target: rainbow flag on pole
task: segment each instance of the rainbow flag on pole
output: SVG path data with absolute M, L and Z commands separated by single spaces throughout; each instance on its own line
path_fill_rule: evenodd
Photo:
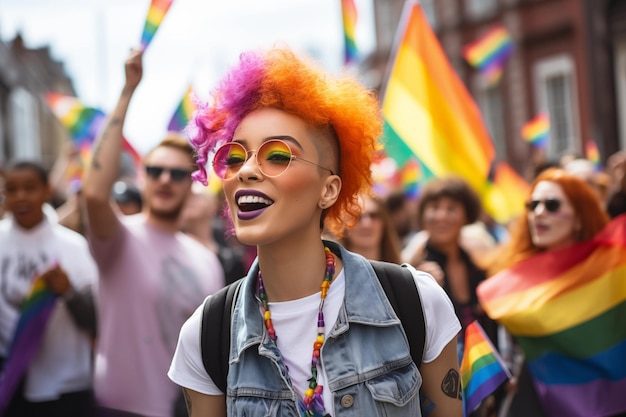
M 191 86 L 187 90 L 181 101 L 175 111 L 168 125 L 168 131 L 175 132 L 182 132 L 187 125 L 193 113 L 195 112 L 197 108 L 196 104 L 192 100 L 191 96 L 193 92 Z
M 169 9 L 173 1 L 174 0 L 152 0 L 146 18 L 141 38 L 141 50 L 144 52 L 152 40 Z
M 386 154 L 395 160 L 400 169 L 414 156 L 420 161 L 420 181 L 453 174 L 463 177 L 485 201 L 494 190 L 519 203 L 511 212 L 505 207 L 490 207 L 490 214 L 499 222 L 506 222 L 523 211 L 523 195 L 514 190 L 500 189 L 500 184 L 489 182 L 495 155 L 495 149 L 478 107 L 449 62 L 427 20 L 420 5 L 415 1 L 410 0 L 406 3 L 383 94 L 382 110 L 385 121 L 383 143 Z
M 477 291 L 480 303 L 490 317 L 506 327 L 523 349 L 528 367 L 545 412 L 550 417 L 572 417 L 611 416 L 626 412 L 626 214 L 614 219 L 593 239 L 557 250 L 542 253 L 520 262 L 488 279 L 479 286 Z
M 42 341 L 48 321 L 56 304 L 56 295 L 49 290 L 43 280 L 38 278 L 34 282 L 29 294 L 21 306 L 21 311 L 4 367 L 0 379 L 0 416 L 9 404 L 20 382 L 32 360 L 37 353 Z
M 466 327 L 465 336 L 464 352 L 460 368 L 463 393 L 464 413 L 466 417 L 479 406 L 481 402 L 498 388 L 504 382 L 511 378 L 511 374 L 497 351 L 492 344 L 479 323 L 475 321 Z
M 594 165 L 596 172 L 602 171 L 602 168 L 599 151 L 595 141 L 590 139 L 586 141 L 585 148 L 585 154 L 587 159 Z
M 75 144 L 78 149 L 84 166 L 89 163 L 91 156 L 91 148 L 98 135 L 106 122 L 106 117 L 105 113 L 98 109 L 91 108 L 86 106 L 75 97 L 57 93 L 51 92 L 46 94 L 46 102 L 52 111 L 62 124 L 69 132 Z M 123 137 L 123 150 L 131 156 L 137 166 L 141 159 L 139 154 L 127 140 Z
M 497 83 L 500 79 L 507 61 L 512 54 L 514 49 L 511 37 L 507 29 L 503 25 L 499 24 L 490 29 L 482 36 L 477 40 L 464 47 L 463 54 L 467 61 L 473 66 L 479 69 L 491 84 Z
M 355 33 L 357 21 L 357 11 L 354 0 L 341 0 L 342 14 L 343 19 L 344 39 L 345 44 L 344 47 L 344 64 L 350 64 L 356 62 L 358 58 L 358 49 L 356 43 L 356 37 Z
M 549 137 L 550 123 L 548 115 L 542 112 L 526 123 L 521 130 L 521 135 L 523 139 L 537 148 L 546 146 Z

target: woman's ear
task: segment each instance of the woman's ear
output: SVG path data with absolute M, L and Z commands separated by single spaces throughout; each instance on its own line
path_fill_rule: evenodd
M 331 175 L 326 178 L 320 197 L 319 205 L 322 209 L 326 209 L 331 207 L 336 201 L 339 195 L 341 190 L 342 184 L 341 178 L 337 175 Z

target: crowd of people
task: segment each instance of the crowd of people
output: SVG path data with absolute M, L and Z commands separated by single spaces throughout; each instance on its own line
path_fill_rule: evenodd
M 288 416 L 462 416 L 459 364 L 464 352 L 464 329 L 477 320 L 515 375 L 489 398 L 471 416 L 551 416 L 533 382 L 534 368 L 524 362 L 527 346 L 480 291 L 489 279 L 537 256 L 591 240 L 626 214 L 626 151 L 609 156 L 604 171 L 577 155 L 536 167 L 524 213 L 507 225 L 496 225 L 482 208 L 480 198 L 463 178 L 451 175 L 424 183 L 417 198 L 406 196 L 401 188 L 383 196 L 372 194 L 370 169 L 383 130 L 377 98 L 350 76 L 334 77 L 288 49 L 246 52 L 213 91 L 212 101 L 200 107 L 185 134 L 170 133 L 144 156 L 135 178 L 119 176 L 124 120 L 134 92 L 142 77 L 142 52 L 132 50 L 125 64 L 125 85 L 93 149 L 92 160 L 78 179 L 63 174 L 78 154 L 68 145 L 50 173 L 37 161 L 12 161 L 1 169 L 0 186 L 0 416 L 179 417 L 265 415 Z M 406 267 L 419 292 L 425 331 L 422 362 L 412 359 L 404 328 L 368 259 Z M 237 286 L 232 305 L 223 308 L 230 332 L 203 328 L 203 316 L 213 297 L 226 287 Z M 227 370 L 224 382 L 209 373 L 200 336 L 203 332 L 227 342 Z M 44 299 L 33 296 L 41 282 L 52 300 L 43 323 L 28 323 L 24 307 Z M 599 417 L 626 415 L 626 401 L 613 401 Z M 207 175 L 217 175 L 223 183 L 219 195 L 207 190 Z M 15 348 L 25 333 L 33 340 L 28 352 Z M 23 330 L 38 324 L 36 333 Z

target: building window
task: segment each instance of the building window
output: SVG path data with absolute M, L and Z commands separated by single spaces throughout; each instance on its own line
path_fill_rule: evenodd
M 466 15 L 471 19 L 476 19 L 488 17 L 494 14 L 497 10 L 497 0 L 466 0 L 465 5 Z
M 503 103 L 503 96 L 502 89 L 500 84 L 492 85 L 488 85 L 483 76 L 476 76 L 473 81 L 474 89 L 476 92 L 476 101 L 495 148 L 496 153 L 495 160 L 507 160 L 506 128 L 505 125 L 505 115 Z
M 547 156 L 551 158 L 557 158 L 567 151 L 580 152 L 580 144 L 576 139 L 579 127 L 575 122 L 574 114 L 577 107 L 577 100 L 574 65 L 570 56 L 562 55 L 537 62 L 534 68 L 535 89 L 537 100 L 537 112 L 543 111 L 548 113 L 550 121 L 550 127 L 549 142 L 547 146 Z
M 615 70 L 614 68 L 617 100 L 617 117 L 619 125 L 620 149 L 626 149 L 626 37 L 615 39 Z
M 428 20 L 430 25 L 433 29 L 433 30 L 437 30 L 436 29 L 437 22 L 434 1 L 436 0 L 422 0 L 420 3 Z
M 25 88 L 19 87 L 11 92 L 9 99 L 10 129 L 10 133 L 13 155 L 8 155 L 14 159 L 41 159 L 41 147 L 39 135 L 39 117 L 37 105 L 37 101 Z

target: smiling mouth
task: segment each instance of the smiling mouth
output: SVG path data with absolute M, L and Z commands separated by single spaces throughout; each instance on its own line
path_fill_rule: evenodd
M 275 202 L 270 199 L 259 196 L 247 195 L 237 198 L 237 205 L 240 211 L 244 212 L 248 212 L 260 210 L 264 209 L 272 205 Z

